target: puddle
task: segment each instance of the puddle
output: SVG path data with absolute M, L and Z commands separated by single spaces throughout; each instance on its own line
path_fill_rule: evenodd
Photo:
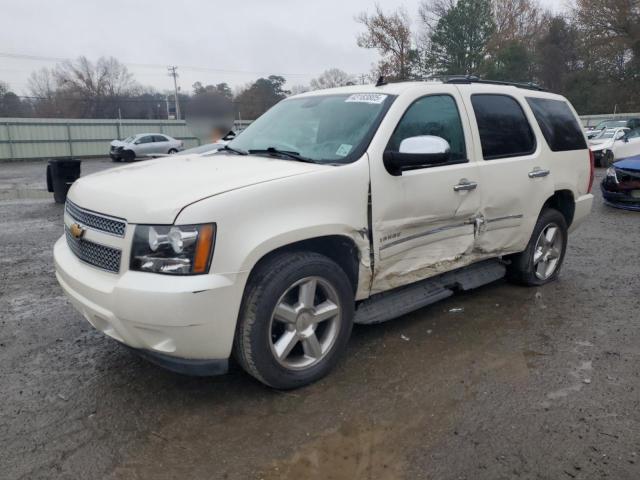
M 399 448 L 395 452 L 393 445 L 389 445 L 388 437 L 392 432 L 392 426 L 360 425 L 348 422 L 339 429 L 305 445 L 289 459 L 274 462 L 262 478 L 266 480 L 289 479 L 357 480 L 361 479 L 394 480 L 403 478 L 404 460 Z

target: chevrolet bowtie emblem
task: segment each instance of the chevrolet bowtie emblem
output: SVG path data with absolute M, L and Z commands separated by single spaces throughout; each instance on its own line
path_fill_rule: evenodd
M 71 234 L 74 238 L 79 239 L 84 235 L 85 231 L 86 230 L 79 225 L 79 224 L 75 223 L 73 224 L 72 224 L 70 228 L 70 232 Z

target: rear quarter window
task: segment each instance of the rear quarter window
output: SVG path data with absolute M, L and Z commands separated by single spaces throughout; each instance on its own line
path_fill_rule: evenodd
M 471 99 L 479 131 L 483 155 L 485 160 L 523 156 L 533 153 L 536 148 L 536 139 L 525 114 L 519 102 L 510 96 L 498 94 L 473 94 Z
M 578 150 L 585 150 L 587 146 L 582 130 L 574 115 L 566 102 L 561 100 L 528 97 L 527 101 L 533 113 L 547 143 L 552 151 L 556 152 Z

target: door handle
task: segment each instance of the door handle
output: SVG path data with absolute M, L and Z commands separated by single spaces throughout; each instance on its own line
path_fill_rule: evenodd
M 476 182 L 473 182 L 463 178 L 458 184 L 453 186 L 453 190 L 456 192 L 463 191 L 471 191 L 476 189 L 478 185 Z
M 542 178 L 547 176 L 550 174 L 550 170 L 546 169 L 542 169 L 539 167 L 535 167 L 533 170 L 528 173 L 529 178 Z

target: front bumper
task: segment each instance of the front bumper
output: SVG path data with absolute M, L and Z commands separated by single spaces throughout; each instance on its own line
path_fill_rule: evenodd
M 618 186 L 611 185 L 611 181 L 605 177 L 601 184 L 601 189 L 604 201 L 608 205 L 617 208 L 634 211 L 640 211 L 640 188 L 635 189 L 633 188 L 621 188 Z
M 218 275 L 214 274 L 178 277 L 132 271 L 116 274 L 97 269 L 80 261 L 68 247 L 66 240 L 63 236 L 54 246 L 56 278 L 76 309 L 97 329 L 116 340 L 137 350 L 151 360 L 175 371 L 189 371 L 179 367 L 197 366 L 196 371 L 206 371 L 208 365 L 210 371 L 218 373 L 226 367 L 226 360 L 230 356 L 238 313 L 246 278 L 243 274 Z

